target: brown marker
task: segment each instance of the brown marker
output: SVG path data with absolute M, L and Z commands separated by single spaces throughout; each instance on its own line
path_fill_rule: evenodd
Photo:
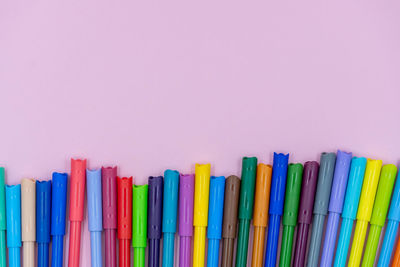
M 222 235 L 223 240 L 222 255 L 222 267 L 231 267 L 233 263 L 234 240 L 236 236 L 238 206 L 240 191 L 240 179 L 236 176 L 232 175 L 227 178 L 225 185 L 224 208 L 223 220 Z
M 273 166 L 260 163 L 257 168 L 255 199 L 253 219 L 254 229 L 253 247 L 252 258 L 252 267 L 261 267 L 263 262 L 265 231 L 267 224 L 268 219 L 269 199 L 271 183 L 272 167 Z

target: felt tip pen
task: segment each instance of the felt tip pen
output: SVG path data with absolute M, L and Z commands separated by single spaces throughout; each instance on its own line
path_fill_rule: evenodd
M 191 240 L 193 233 L 193 215 L 194 193 L 194 177 L 193 173 L 188 175 L 180 175 L 179 188 L 179 233 L 180 237 L 179 248 L 179 267 L 190 267 L 191 263 Z
M 6 250 L 6 212 L 5 191 L 5 171 L 3 167 L 0 167 L 0 266 L 6 266 L 6 257 L 7 259 Z
M 345 195 L 347 184 L 350 168 L 352 156 L 351 152 L 349 153 L 338 150 L 337 155 L 334 174 L 330 197 L 329 205 L 328 209 L 329 213 L 328 218 L 325 234 L 325 238 L 324 245 L 322 251 L 320 266 L 323 267 L 330 267 L 332 264 L 336 242 L 337 232 L 339 226 L 340 216 L 342 212 Z
M 149 241 L 148 264 L 149 267 L 159 267 L 160 249 L 160 241 L 162 234 L 162 215 L 163 187 L 163 177 L 161 176 L 156 177 L 150 176 L 148 179 L 148 237 Z
M 63 265 L 64 238 L 66 225 L 66 211 L 67 195 L 68 173 L 60 173 L 54 172 L 52 175 L 52 187 L 51 210 L 51 228 L 52 244 L 52 248 L 51 267 L 62 267 Z
M 23 252 L 23 267 L 33 267 L 35 264 L 35 252 L 36 230 L 36 213 L 35 209 L 36 199 L 36 185 L 35 180 L 31 179 L 22 179 L 21 184 L 21 219 Z
M 269 208 L 269 225 L 268 230 L 267 243 L 265 255 L 265 266 L 276 266 L 277 251 L 278 247 L 279 235 L 280 221 L 283 210 L 287 173 L 289 154 L 285 155 L 281 153 L 280 154 L 274 153 L 271 188 Z
M 91 267 L 102 267 L 102 228 L 102 185 L 101 180 L 102 178 L 101 169 L 97 169 L 93 170 L 88 169 L 86 170 L 87 182 L 87 191 L 88 213 L 88 228 L 90 233 L 91 253 Z
M 70 198 L 69 206 L 70 212 L 69 220 L 70 220 L 69 252 L 68 267 L 79 267 L 80 263 L 80 255 L 81 227 L 81 223 L 83 219 L 84 211 L 84 198 L 86 177 L 86 159 L 82 160 L 76 159 L 71 159 Z
M 292 253 L 294 231 L 297 223 L 298 210 L 299 206 L 300 197 L 302 181 L 303 169 L 303 165 L 299 163 L 294 164 L 292 163 L 288 165 L 288 170 L 285 196 L 284 209 L 282 219 L 283 228 L 282 237 L 280 257 L 279 266 L 282 267 L 290 266 Z
M 304 266 L 304 264 L 306 253 L 306 247 L 310 225 L 312 220 L 312 216 L 316 189 L 318 176 L 319 164 L 315 161 L 310 161 L 305 163 L 304 168 L 302 184 L 302 188 L 300 201 L 298 213 L 298 219 L 297 236 L 294 255 L 293 266 Z M 290 261 L 287 261 L 289 264 L 290 267 Z
M 51 181 L 36 181 L 36 238 L 38 249 L 38 263 L 37 267 L 49 267 L 49 245 L 50 241 L 51 207 L 51 203 L 52 185 Z
M 119 267 L 131 267 L 130 246 L 130 242 L 132 235 L 132 177 L 123 177 L 121 178 L 117 177 L 117 210 L 118 208 L 117 217 L 117 227 L 119 246 Z
M 342 216 L 342 222 L 337 246 L 334 263 L 334 266 L 337 267 L 345 266 L 349 249 L 349 246 L 352 232 L 353 222 L 356 218 L 357 211 L 366 167 L 367 159 L 363 157 L 353 157 L 350 170 L 343 209 Z
M 220 241 L 222 234 L 223 207 L 224 203 L 225 177 L 221 176 L 217 177 L 213 176 L 212 175 L 210 183 L 210 192 L 208 224 L 207 232 L 208 244 L 207 263 L 207 267 L 218 267 L 219 261 L 219 249 Z
M 204 267 L 206 229 L 208 220 L 209 191 L 210 179 L 210 164 L 196 164 L 195 169 L 195 182 L 194 205 L 194 218 L 193 222 L 194 228 L 194 234 L 193 257 L 193 267 Z
M 397 178 L 393 195 L 390 206 L 388 217 L 388 221 L 385 234 L 384 239 L 382 246 L 378 263 L 377 267 L 384 267 L 389 266 L 390 261 L 395 241 L 397 233 L 400 220 L 400 173 L 399 171 Z M 400 266 L 400 258 L 395 262 L 394 260 L 393 266 Z
M 368 159 L 367 162 L 365 174 L 357 214 L 357 219 L 353 241 L 350 253 L 348 264 L 349 267 L 356 267 L 360 266 L 361 259 L 364 246 L 364 243 L 369 221 L 370 221 L 374 202 L 380 174 L 382 165 L 382 160 L 374 160 Z
M 330 194 L 334 171 L 336 158 L 336 153 L 325 153 L 325 152 L 321 154 L 320 161 L 320 166 L 316 191 L 313 212 L 313 217 L 310 242 L 307 259 L 306 267 L 313 267 L 318 266 L 319 255 L 322 237 L 325 218 L 327 214 Z
M 105 234 L 105 267 L 117 267 L 116 246 L 117 217 L 117 166 L 114 167 L 103 167 L 101 172 L 102 176 L 102 204 L 103 226 Z
M 382 169 L 379 182 L 373 209 L 370 224 L 369 233 L 362 263 L 362 267 L 374 266 L 375 259 L 379 241 L 380 237 L 381 231 L 385 223 L 394 184 L 396 176 L 397 170 L 396 166 L 391 164 L 383 165 Z
M 6 190 L 6 209 L 7 231 L 7 241 L 8 253 L 9 265 L 7 266 L 14 267 L 20 267 L 21 265 L 20 259 L 21 259 L 20 251 L 21 243 L 21 185 L 6 185 L 5 192 Z
M 260 163 L 257 167 L 254 208 L 253 218 L 254 230 L 253 244 L 252 259 L 252 267 L 261 267 L 263 262 L 264 244 L 266 227 L 267 225 L 268 219 L 269 199 L 271 182 L 272 170 L 272 166 L 267 164 Z
M 238 176 L 230 175 L 226 180 L 225 185 L 224 208 L 223 216 L 222 239 L 222 254 L 221 267 L 232 267 L 233 265 L 234 240 L 236 236 L 238 207 L 240 192 L 240 184 L 241 182 Z
M 243 267 L 247 266 L 248 242 L 249 236 L 250 222 L 252 218 L 253 214 L 254 193 L 255 189 L 255 185 L 257 166 L 257 157 L 244 157 L 242 160 L 241 186 L 239 202 L 238 219 L 239 220 L 238 231 L 237 247 L 236 254 L 236 267 Z
M 162 267 L 174 267 L 174 249 L 175 235 L 177 227 L 178 192 L 179 190 L 179 172 L 174 170 L 166 170 L 164 173 L 164 182 L 163 205 L 162 232 L 163 232 L 163 246 Z
M 147 217 L 148 195 L 148 185 L 133 185 L 132 195 L 132 199 L 133 203 L 132 206 L 132 246 L 134 250 L 134 267 L 145 267 L 145 252 L 147 244 Z

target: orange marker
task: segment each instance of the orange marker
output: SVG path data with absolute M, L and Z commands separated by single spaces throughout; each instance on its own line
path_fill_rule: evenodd
M 268 217 L 269 201 L 271 181 L 272 170 L 272 166 L 260 163 L 257 168 L 255 199 L 253 219 L 254 229 L 253 249 L 252 260 L 252 267 L 261 267 L 263 262 L 264 245 L 265 233 L 265 229 L 267 225 Z
M 400 238 L 397 244 L 393 260 L 392 267 L 396 267 L 400 266 Z

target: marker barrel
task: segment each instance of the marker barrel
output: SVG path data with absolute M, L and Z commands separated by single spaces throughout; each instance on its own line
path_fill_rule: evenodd
M 23 267 L 33 267 L 35 261 L 34 254 L 34 247 L 36 239 L 36 185 L 35 180 L 31 179 L 23 179 L 21 182 L 21 199 L 22 233 L 23 255 Z
M 282 267 L 291 265 L 293 242 L 294 233 L 295 227 L 293 226 L 286 225 L 284 226 L 283 227 L 282 238 L 282 242 L 279 266 Z
M 154 177 L 150 176 L 148 180 L 148 232 L 149 246 L 148 267 L 159 267 L 160 245 L 160 241 L 162 234 L 162 211 L 163 189 L 163 176 Z
M 130 246 L 130 241 L 132 237 L 132 181 L 132 177 L 125 177 L 121 178 L 117 177 L 117 206 L 118 210 L 117 215 L 117 229 L 119 244 L 119 267 L 131 267 Z
M 21 238 L 21 185 L 11 185 L 13 186 L 6 185 L 5 189 L 6 193 L 6 209 L 7 231 L 7 244 L 9 257 L 9 267 L 21 267 L 20 256 Z
M 339 236 L 338 244 L 335 257 L 334 266 L 337 267 L 344 266 L 346 262 L 350 243 L 351 236 L 353 225 L 353 219 L 343 218 L 342 221 L 341 226 L 341 230 Z
M 52 185 L 51 181 L 37 181 L 36 184 L 36 240 L 38 244 L 38 267 L 48 267 L 49 263 L 49 250 L 51 222 L 51 193 Z
M 145 267 L 145 252 L 147 244 L 147 224 L 148 192 L 148 185 L 133 185 L 132 195 L 132 199 L 133 203 L 132 206 L 132 246 L 134 249 L 134 267 Z
M 6 266 L 6 259 L 7 257 L 6 252 L 6 221 L 6 217 L 5 186 L 5 171 L 3 167 L 0 167 L 0 266 Z

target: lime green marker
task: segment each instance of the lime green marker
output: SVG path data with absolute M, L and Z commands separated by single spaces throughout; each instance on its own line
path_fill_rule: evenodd
M 6 237 L 5 239 L 6 233 L 6 220 L 5 199 L 5 181 L 4 168 L 0 166 L 0 266 L 6 266 Z
M 381 231 L 385 223 L 386 218 L 394 184 L 396 176 L 397 170 L 396 166 L 391 164 L 383 166 L 378 186 L 377 193 L 375 200 L 371 219 L 370 224 L 371 224 L 369 234 L 362 264 L 363 267 L 368 266 L 373 266 L 375 261 L 376 253 L 379 242 Z
M 132 196 L 132 246 L 134 249 L 134 267 L 145 267 L 145 253 L 147 242 L 147 212 L 148 190 L 148 185 L 133 185 Z

